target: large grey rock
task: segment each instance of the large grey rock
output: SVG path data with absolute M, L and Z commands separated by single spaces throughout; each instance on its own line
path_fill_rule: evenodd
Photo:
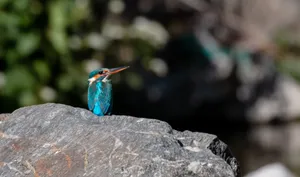
M 77 108 L 59 104 L 45 104 L 36 106 L 27 107 L 16 110 L 0 124 L 0 176 L 10 177 L 15 176 L 57 176 L 61 177 L 68 176 L 94 176 L 98 177 L 115 176 L 143 176 L 148 177 L 189 176 L 201 176 L 206 177 L 210 176 L 223 177 L 240 176 L 238 164 L 226 145 L 215 136 L 203 133 L 193 133 L 188 131 L 180 132 L 174 130 L 166 123 L 161 121 L 127 116 L 107 116 L 100 118 L 85 109 Z

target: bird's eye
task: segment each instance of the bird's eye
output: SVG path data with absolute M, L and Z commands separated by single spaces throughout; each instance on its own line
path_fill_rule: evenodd
M 99 71 L 98 74 L 103 74 L 103 71 Z

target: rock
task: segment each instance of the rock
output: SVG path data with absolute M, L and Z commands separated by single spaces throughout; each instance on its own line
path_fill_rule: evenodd
M 11 114 L 7 113 L 1 113 L 0 116 L 0 121 L 2 121 L 6 120 L 9 116 Z
M 49 104 L 40 105 L 22 108 L 15 111 L 4 121 L 0 125 L 0 175 L 5 177 L 30 175 L 39 176 L 57 176 L 61 177 L 70 176 L 137 176 L 149 177 L 158 176 L 178 176 L 205 177 L 209 176 L 222 177 L 240 176 L 237 160 L 231 154 L 228 147 L 214 135 L 187 131 L 181 132 L 172 129 L 167 123 L 158 120 L 132 117 L 128 116 L 106 116 L 99 118 L 87 110 L 59 104 Z
M 260 168 L 257 170 L 246 175 L 244 176 L 247 177 L 297 177 L 289 171 L 285 166 L 280 163 L 272 163 L 274 164 L 269 164 Z

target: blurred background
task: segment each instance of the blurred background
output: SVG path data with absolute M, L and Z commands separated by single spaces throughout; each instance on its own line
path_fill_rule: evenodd
M 11 112 L 19 107 L 50 102 L 62 103 L 77 107 L 87 108 L 87 78 L 90 71 L 102 67 L 114 67 L 129 65 L 129 69 L 112 77 L 114 96 L 113 114 L 121 114 L 165 120 L 178 130 L 189 130 L 216 134 L 227 144 L 240 163 L 242 176 L 254 177 L 254 170 L 272 170 L 283 177 L 300 176 L 300 125 L 299 121 L 300 115 L 300 20 L 300 0 L 294 0 L 156 0 L 10 0 L 0 0 L 0 113 Z

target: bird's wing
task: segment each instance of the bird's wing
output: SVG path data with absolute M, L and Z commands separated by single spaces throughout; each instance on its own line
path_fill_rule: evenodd
M 110 113 L 112 104 L 112 94 L 111 96 L 112 90 L 112 85 L 109 83 L 103 83 L 100 81 L 101 82 L 97 82 L 90 85 L 88 89 L 88 104 L 89 110 L 93 110 L 95 112 L 99 113 L 99 115 Z
M 111 90 L 111 99 L 109 107 L 107 111 L 108 115 L 111 115 L 113 103 L 113 93 Z
M 93 84 L 89 85 L 88 90 L 88 106 L 89 110 L 93 110 L 93 109 L 95 106 L 96 101 L 97 87 L 96 83 L 91 83 Z
M 109 83 L 104 83 L 106 84 L 102 84 L 102 93 L 100 95 L 100 105 L 101 109 L 104 114 L 110 113 L 112 104 L 112 85 Z

